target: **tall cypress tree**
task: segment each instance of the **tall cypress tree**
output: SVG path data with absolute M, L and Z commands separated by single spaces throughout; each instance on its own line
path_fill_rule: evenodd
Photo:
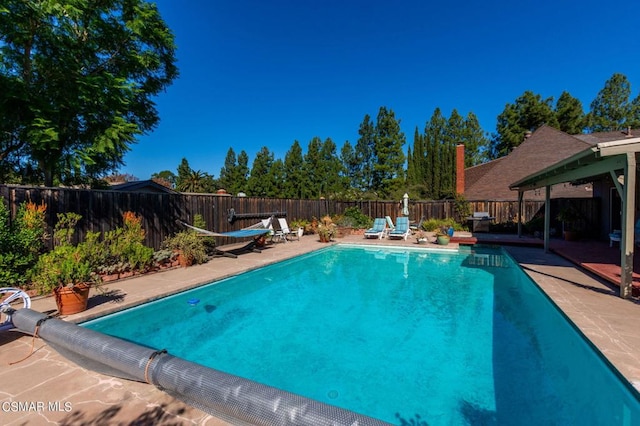
M 455 196 L 456 161 L 456 146 L 460 143 L 464 143 L 465 133 L 465 122 L 463 117 L 454 109 L 448 120 L 444 134 L 444 138 L 442 142 L 442 161 L 440 198 L 444 197 Z
M 425 184 L 430 198 L 437 199 L 440 197 L 442 186 L 441 178 L 442 172 L 442 144 L 444 137 L 446 125 L 446 121 L 441 112 L 440 108 L 436 108 L 430 120 L 425 127 L 425 144 L 427 152 L 427 162 Z
M 416 126 L 414 133 L 413 152 L 411 158 L 408 158 L 408 168 L 411 168 L 411 173 L 407 172 L 407 182 L 409 186 L 418 185 L 424 185 L 426 172 L 426 157 L 424 143 L 424 138 L 420 133 Z

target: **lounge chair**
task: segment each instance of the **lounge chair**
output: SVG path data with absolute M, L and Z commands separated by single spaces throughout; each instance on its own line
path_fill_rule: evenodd
M 387 223 L 389 229 L 387 230 L 390 231 L 394 229 L 395 229 L 395 225 L 394 225 L 393 221 L 390 216 L 385 216 L 385 219 Z
M 414 232 L 421 230 L 422 228 L 423 223 L 426 221 L 425 217 L 423 216 L 417 224 L 411 225 L 410 224 L 410 229 Z
M 391 230 L 388 234 L 388 238 L 402 238 L 406 241 L 411 232 L 409 225 L 409 221 L 408 217 L 398 217 L 396 220 L 395 229 Z
M 203 236 L 207 236 L 231 238 L 254 238 L 248 244 L 238 249 L 234 249 L 233 252 L 246 251 L 250 251 L 260 253 L 261 251 L 255 247 L 259 237 L 268 234 L 273 231 L 270 229 L 273 221 L 273 217 L 270 218 L 259 222 L 258 223 L 242 229 L 234 231 L 219 233 L 196 227 L 179 220 L 176 222 L 182 225 L 197 232 Z M 222 256 L 234 258 L 237 258 L 237 255 L 228 251 L 220 250 L 216 248 L 213 256 Z
M 277 220 L 273 222 L 274 228 L 274 232 L 272 236 L 272 241 L 278 241 L 287 242 L 289 238 L 294 237 L 291 231 L 285 218 L 277 218 Z
M 373 227 L 365 231 L 364 236 L 366 238 L 376 238 L 381 239 L 385 236 L 386 230 L 386 220 L 383 218 L 376 218 L 374 221 Z

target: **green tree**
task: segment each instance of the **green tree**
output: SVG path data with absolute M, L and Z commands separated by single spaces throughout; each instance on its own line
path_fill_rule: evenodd
M 229 148 L 225 158 L 224 164 L 220 171 L 219 180 L 220 186 L 232 194 L 236 194 L 233 190 L 233 183 L 237 178 L 237 168 L 238 166 L 235 152 L 233 148 Z
M 321 152 L 322 144 L 320 137 L 315 137 L 308 143 L 307 151 L 304 157 L 304 170 L 305 174 L 304 193 L 304 198 L 319 198 L 322 194 L 322 178 L 323 180 L 322 156 Z
M 61 0 L 39 1 L 5 0 L 0 11 L 0 118 L 0 143 L 4 161 L 21 150 L 27 162 L 36 165 L 42 174 L 45 185 L 50 186 L 56 181 L 74 183 L 117 169 L 136 137 L 153 129 L 159 120 L 153 98 L 167 87 L 178 74 L 175 64 L 175 48 L 173 35 L 162 19 L 155 4 L 140 0 L 111 0 L 95 1 Z
M 535 94 L 530 91 L 526 91 L 512 104 L 507 104 L 504 110 L 498 117 L 497 128 L 497 132 L 492 142 L 491 151 L 492 158 L 496 158 L 507 155 L 514 148 L 518 146 L 524 139 L 525 133 L 532 132 L 545 123 L 553 127 L 558 127 L 557 119 L 552 107 L 553 98 L 543 99 L 540 94 Z
M 573 97 L 568 92 L 564 91 L 558 99 L 556 103 L 555 110 L 559 130 L 573 135 L 582 133 L 585 126 L 585 116 L 582 105 L 579 99 Z
M 298 141 L 296 139 L 287 153 L 286 152 L 284 163 L 284 187 L 283 196 L 289 198 L 302 198 L 304 195 L 304 187 L 305 183 L 304 172 L 304 161 L 301 147 Z
M 181 162 L 178 167 L 177 170 L 176 184 L 176 188 L 180 191 L 182 187 L 186 185 L 186 181 L 188 180 L 192 170 L 187 159 L 186 158 L 182 158 Z
M 372 189 L 378 193 L 381 197 L 397 196 L 397 192 L 402 190 L 404 182 L 404 168 L 405 158 L 403 148 L 406 140 L 404 134 L 400 129 L 400 123 L 395 117 L 395 113 L 391 110 L 384 107 L 380 107 L 375 128 L 374 149 L 374 158 L 372 182 Z
M 369 115 L 367 114 L 360 125 L 358 132 L 360 136 L 356 144 L 355 151 L 356 161 L 359 165 L 356 171 L 356 187 L 363 191 L 369 191 L 372 189 L 373 181 L 374 159 L 375 131 L 375 127 Z
M 456 169 L 456 145 L 465 143 L 465 119 L 454 109 L 447 122 L 441 147 L 441 184 L 439 198 L 447 197 L 451 197 L 455 195 Z
M 268 197 L 287 198 L 284 194 L 285 188 L 285 171 L 283 159 L 275 159 L 270 170 L 269 176 L 269 180 L 274 184 L 267 195 Z
M 216 189 L 217 183 L 212 176 L 205 172 L 198 170 L 193 170 L 190 166 L 187 159 L 183 158 L 177 170 L 178 174 L 176 180 L 176 190 L 181 192 L 198 193 L 213 193 Z
M 169 188 L 175 188 L 176 185 L 177 177 L 174 173 L 168 170 L 164 170 L 159 172 L 151 174 L 151 179 L 156 180 L 167 183 Z
M 233 192 L 231 193 L 236 194 L 243 191 L 245 194 L 248 189 L 248 183 L 249 169 L 248 165 L 249 161 L 249 157 L 246 151 L 242 150 L 237 157 L 237 168 L 236 173 L 237 177 L 232 186 Z
M 442 185 L 443 153 L 442 145 L 445 138 L 447 119 L 442 114 L 440 108 L 436 108 L 431 118 L 425 127 L 424 137 L 424 141 L 426 152 L 426 159 L 425 163 L 426 167 L 424 184 L 428 191 L 427 196 L 429 198 L 436 199 L 440 198 Z
M 634 117 L 635 109 L 634 104 L 630 102 L 631 87 L 627 77 L 622 74 L 616 73 L 610 79 L 606 81 L 604 86 L 590 105 L 591 110 L 588 116 L 589 128 L 592 132 L 620 130 L 634 124 Z
M 248 181 L 248 194 L 252 196 L 263 197 L 267 197 L 272 196 L 276 186 L 272 169 L 274 162 L 274 156 L 267 147 L 262 147 L 256 156 L 253 163 Z
M 182 179 L 176 189 L 181 192 L 194 193 L 211 193 L 215 192 L 215 183 L 213 177 L 207 173 L 199 170 L 190 170 L 188 174 Z
M 341 162 L 337 155 L 337 147 L 331 138 L 327 138 L 322 145 L 320 153 L 321 161 L 320 169 L 321 181 L 321 194 L 328 198 L 333 198 L 338 194 L 342 194 L 346 188 L 343 184 L 343 178 L 344 170 Z
M 345 177 L 345 187 L 359 188 L 358 181 L 357 181 L 360 168 L 353 145 L 347 140 L 343 145 L 340 151 L 340 160 L 342 164 L 344 179 Z
M 471 167 L 482 163 L 488 160 L 488 156 L 489 142 L 485 135 L 485 133 L 480 125 L 477 117 L 473 112 L 469 112 L 466 117 L 464 124 L 463 138 L 462 142 L 465 146 L 465 167 Z

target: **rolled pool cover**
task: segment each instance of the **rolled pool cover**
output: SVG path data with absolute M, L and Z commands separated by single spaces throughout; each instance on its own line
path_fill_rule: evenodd
M 234 424 L 251 425 L 307 425 L 311 426 L 328 425 L 388 425 L 388 423 L 347 410 L 193 363 L 160 351 L 113 337 L 67 322 L 53 318 L 27 308 L 16 310 L 12 317 L 13 323 L 19 331 L 33 335 L 38 326 L 37 335 L 62 355 L 83 367 L 103 374 L 152 384 L 176 398 L 188 404 Z

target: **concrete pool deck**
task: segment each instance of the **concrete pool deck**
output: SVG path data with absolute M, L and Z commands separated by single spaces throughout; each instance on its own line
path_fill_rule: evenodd
M 21 333 L 13 331 L 0 334 L 0 417 L 4 425 L 43 424 L 105 424 L 167 425 L 171 424 L 224 425 L 228 423 L 178 401 L 151 385 L 114 378 L 83 369 L 60 355 L 43 341 Z M 636 332 L 640 319 L 640 307 L 637 299 L 625 300 L 618 297 L 618 289 L 554 254 L 546 254 L 539 247 L 505 247 L 531 277 L 606 357 L 630 383 L 640 384 L 640 335 Z M 104 294 L 93 290 L 89 310 L 63 319 L 79 322 L 246 271 L 325 247 L 312 236 L 303 236 L 300 241 L 270 244 L 260 253 L 243 253 L 237 259 L 216 258 L 203 265 L 170 270 L 106 284 L 103 288 Z M 346 243 L 361 243 L 417 247 L 414 240 L 366 240 L 361 236 L 347 236 L 336 241 Z M 32 309 L 49 314 L 55 313 L 55 301 L 49 297 L 32 300 Z M 33 344 L 33 355 L 10 366 L 30 354 Z M 448 248 L 455 249 L 457 245 L 451 244 Z

